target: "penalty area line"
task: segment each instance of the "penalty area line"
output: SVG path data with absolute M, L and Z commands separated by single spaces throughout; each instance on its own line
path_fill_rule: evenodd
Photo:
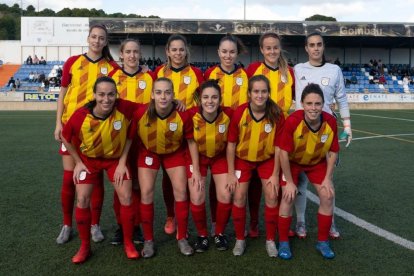
M 407 249 L 414 250 L 414 242 L 411 241 L 398 236 L 390 232 L 372 224 L 349 213 L 337 207 L 335 207 L 334 213 L 338 216 L 366 230 L 378 236 L 386 239 Z M 319 205 L 319 197 L 314 194 L 308 190 L 307 193 L 307 198 L 313 202 Z

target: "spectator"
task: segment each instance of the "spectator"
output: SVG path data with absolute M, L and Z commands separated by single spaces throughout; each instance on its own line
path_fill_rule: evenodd
M 15 88 L 18 89 L 20 88 L 21 84 L 21 82 L 19 78 L 17 78 L 15 82 Z
M 36 54 L 33 59 L 33 64 L 39 64 L 39 59 Z
M 39 74 L 36 70 L 34 73 L 33 82 L 39 82 Z
M 26 60 L 26 64 L 31 65 L 33 64 L 33 60 L 31 56 L 30 54 Z
M 45 81 L 46 77 L 43 71 L 42 70 L 38 77 L 38 82 L 42 83 L 43 82 Z
M 7 86 L 12 90 L 16 88 L 15 80 L 13 76 L 9 79 Z
M 378 80 L 378 83 L 381 84 L 386 84 L 387 83 L 385 78 L 384 74 L 381 74 L 381 75 Z
M 39 64 L 44 65 L 46 65 L 46 61 L 42 55 L 39 62 Z
M 34 72 L 30 72 L 29 75 L 29 82 L 34 82 L 35 81 L 35 77 Z
M 358 82 L 357 77 L 356 79 L 355 73 L 353 73 L 350 80 L 351 82 L 351 84 L 357 84 Z

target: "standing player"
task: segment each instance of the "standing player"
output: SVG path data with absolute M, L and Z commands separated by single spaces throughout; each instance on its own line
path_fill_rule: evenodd
M 305 44 L 305 48 L 309 58 L 308 62 L 298 64 L 294 67 L 295 79 L 296 109 L 301 109 L 301 97 L 304 87 L 310 83 L 314 83 L 319 84 L 324 94 L 324 102 L 323 111 L 334 114 L 330 107 L 335 101 L 339 107 L 339 111 L 343 122 L 344 130 L 347 134 L 347 147 L 352 139 L 351 125 L 349 108 L 346 95 L 343 75 L 341 69 L 335 64 L 326 63 L 324 55 L 325 44 L 322 36 L 318 33 L 311 33 L 306 37 Z M 299 238 L 305 238 L 307 234 L 305 220 L 306 202 L 307 180 L 303 174 L 300 175 L 298 189 L 300 191 L 295 203 L 296 207 L 297 221 L 295 232 Z M 331 238 L 339 238 L 340 234 L 333 222 L 330 232 Z
M 167 63 L 156 68 L 155 72 L 156 78 L 166 77 L 172 81 L 173 83 L 175 98 L 183 103 L 186 108 L 188 109 L 194 106 L 193 95 L 196 90 L 203 81 L 203 78 L 201 70 L 189 64 L 190 54 L 186 38 L 183 36 L 178 34 L 174 34 L 169 37 L 165 48 L 167 59 Z M 171 182 L 164 170 L 162 184 L 164 199 L 167 209 L 167 217 L 164 229 L 167 234 L 171 234 L 175 232 L 176 224 L 175 226 L 174 200 Z
M 215 242 L 217 249 L 222 250 L 228 249 L 228 242 L 226 237 L 223 233 L 231 213 L 231 193 L 226 189 L 227 179 L 227 162 L 225 152 L 228 131 L 232 110 L 228 107 L 220 107 L 221 99 L 221 95 L 220 88 L 216 80 L 208 80 L 201 85 L 199 94 L 197 94 L 196 100 L 200 105 L 189 110 L 193 123 L 193 140 L 189 140 L 189 150 L 192 156 L 198 156 L 199 164 L 193 164 L 189 155 L 186 159 L 188 161 L 186 166 L 189 185 L 190 197 L 190 208 L 194 222 L 198 232 L 198 237 L 194 247 L 196 252 L 204 252 L 208 249 L 209 245 L 206 216 L 205 201 L 206 194 L 205 190 L 207 171 L 210 168 L 212 176 L 217 186 L 217 190 L 218 206 L 216 211 L 217 223 L 215 230 Z M 195 180 L 202 179 L 197 183 Z
M 128 146 L 126 147 L 128 128 L 134 112 L 137 106 L 129 101 L 117 100 L 116 83 L 107 76 L 98 78 L 93 88 L 94 100 L 77 110 L 66 124 L 62 132 L 62 140 L 75 162 L 73 174 L 73 179 L 76 184 L 77 202 L 75 216 L 81 242 L 80 249 L 72 259 L 73 264 L 83 263 L 91 254 L 90 243 L 91 215 L 90 201 L 93 188 L 101 179 L 100 175 L 105 170 L 117 193 L 121 202 L 120 213 L 124 238 L 124 250 L 129 259 L 139 258 L 139 254 L 135 248 L 132 240 L 134 211 L 131 200 L 131 192 L 132 186 L 127 165 Z
M 139 108 L 134 116 L 134 119 L 129 136 L 131 139 L 138 135 L 141 141 L 137 163 L 138 165 L 138 175 L 141 194 L 141 216 L 144 233 L 144 247 L 142 251 L 143 257 L 150 258 L 155 254 L 153 238 L 154 204 L 154 191 L 157 173 L 161 165 L 162 165 L 170 178 L 172 183 L 174 195 L 177 226 L 177 234 L 178 246 L 181 253 L 188 256 L 193 254 L 193 249 L 189 244 L 187 240 L 188 212 L 187 185 L 187 180 L 185 166 L 185 159 L 186 143 L 184 143 L 184 138 L 191 139 L 192 133 L 192 128 L 191 119 L 186 112 L 181 112 L 177 110 L 174 101 L 174 94 L 172 81 L 168 78 L 162 77 L 154 81 L 151 97 L 152 99 L 148 107 Z M 194 164 L 198 164 L 198 160 L 193 161 Z
M 324 258 L 331 259 L 335 256 L 329 245 L 328 236 L 332 221 L 334 195 L 333 178 L 333 173 L 339 149 L 336 120 L 334 117 L 326 112 L 322 111 L 324 103 L 324 95 L 319 85 L 313 83 L 306 86 L 301 93 L 301 103 L 304 110 L 298 110 L 290 115 L 286 121 L 280 146 L 280 157 L 283 174 L 281 185 L 282 185 L 283 195 L 281 201 L 278 225 L 279 233 L 279 257 L 286 260 L 292 258 L 288 237 L 289 228 L 292 220 L 292 207 L 297 194 L 297 185 L 300 173 L 305 173 L 309 180 L 314 186 L 318 194 L 320 201 L 317 218 L 318 218 L 318 240 L 316 248 L 321 253 Z
M 255 75 L 263 75 L 267 77 L 270 83 L 271 92 L 271 98 L 282 110 L 286 119 L 294 97 L 294 77 L 292 68 L 289 67 L 287 60 L 283 53 L 281 42 L 281 37 L 277 34 L 273 32 L 268 32 L 260 35 L 259 42 L 260 50 L 264 58 L 264 60 L 260 62 L 254 62 L 248 66 L 247 71 L 249 78 Z M 262 193 L 261 184 L 258 178 L 254 175 L 249 188 L 249 208 L 251 218 L 249 236 L 252 237 L 256 237 L 259 235 L 258 224 L 258 217 L 261 195 Z
M 230 124 L 227 149 L 228 173 L 227 185 L 229 190 L 234 193 L 232 210 L 233 222 L 236 234 L 236 243 L 232 253 L 236 256 L 240 256 L 244 253 L 246 245 L 244 232 L 246 219 L 246 199 L 248 190 L 249 182 L 252 176 L 252 171 L 256 170 L 259 177 L 265 190 L 266 207 L 265 210 L 266 230 L 267 234 L 266 249 L 270 257 L 276 257 L 277 252 L 274 240 L 277 220 L 277 200 L 279 173 L 278 151 L 275 152 L 275 146 L 278 147 L 281 130 L 284 123 L 284 117 L 281 110 L 270 98 L 270 84 L 267 78 L 262 75 L 253 76 L 249 81 L 248 90 L 249 102 L 239 107 L 234 113 Z
M 63 69 L 61 87 L 57 105 L 56 127 L 54 133 L 55 139 L 61 142 L 61 132 L 63 127 L 68 121 L 70 117 L 75 111 L 93 99 L 93 93 L 92 89 L 95 82 L 98 77 L 105 76 L 117 66 L 112 57 L 109 51 L 108 42 L 108 33 L 105 25 L 93 25 L 90 28 L 87 40 L 89 45 L 88 52 L 82 55 L 73 56 L 68 59 L 64 65 Z M 60 151 L 64 171 L 61 194 L 61 200 L 63 212 L 63 227 L 56 241 L 59 245 L 65 243 L 70 239 L 72 231 L 72 221 L 73 207 L 75 195 L 75 186 L 73 182 L 73 170 L 75 166 L 75 162 L 62 143 Z M 103 201 L 103 179 L 94 188 L 91 201 L 92 213 L 92 239 L 96 242 L 102 241 L 104 238 L 99 226 L 99 222 Z
M 239 106 L 247 102 L 247 95 L 248 79 L 247 74 L 243 68 L 237 64 L 237 57 L 241 54 L 247 51 L 245 46 L 239 38 L 230 34 L 228 34 L 222 38 L 219 43 L 218 54 L 220 60 L 220 64 L 209 68 L 205 73 L 204 77 L 206 80 L 211 79 L 217 80 L 221 90 L 222 105 L 225 107 L 229 107 L 234 110 Z M 209 193 L 212 227 L 211 234 L 213 235 L 215 231 L 216 213 L 217 202 L 214 178 L 210 181 Z
M 152 73 L 139 65 L 139 61 L 141 56 L 141 46 L 138 40 L 130 39 L 125 39 L 120 46 L 120 57 L 122 64 L 122 68 L 117 68 L 108 74 L 116 81 L 119 98 L 142 104 L 146 104 L 150 102 L 153 81 L 154 77 Z M 133 188 L 132 193 L 135 212 L 134 242 L 141 242 L 142 240 L 141 234 L 139 226 L 140 222 L 139 210 L 140 202 L 140 194 L 138 182 L 137 170 L 133 169 L 131 175 L 133 182 Z M 130 168 L 137 168 L 136 161 L 136 155 L 138 152 L 137 140 L 134 140 L 129 155 L 128 154 Z M 118 227 L 112 240 L 111 243 L 115 245 L 121 244 L 123 241 L 122 228 Z M 119 227 L 121 224 L 119 212 L 120 204 L 118 197 L 114 191 L 114 209 Z

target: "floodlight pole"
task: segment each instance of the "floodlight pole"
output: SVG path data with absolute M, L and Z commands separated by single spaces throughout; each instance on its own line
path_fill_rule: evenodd
M 244 15 L 243 19 L 246 20 L 246 0 L 244 0 Z

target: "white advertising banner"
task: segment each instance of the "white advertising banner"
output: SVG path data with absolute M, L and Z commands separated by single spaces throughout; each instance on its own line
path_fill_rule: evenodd
M 348 102 L 353 103 L 414 103 L 414 94 L 410 94 L 406 93 L 402 94 L 386 94 L 380 93 L 362 94 L 358 94 L 354 93 L 356 94 L 347 94 L 347 96 Z
M 21 24 L 21 45 L 24 46 L 87 46 L 87 39 L 89 28 L 89 18 L 51 17 L 22 17 Z

